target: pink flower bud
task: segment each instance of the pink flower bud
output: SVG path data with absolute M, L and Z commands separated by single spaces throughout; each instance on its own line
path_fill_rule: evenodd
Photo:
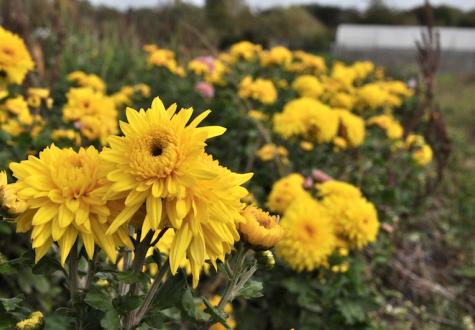
M 331 180 L 333 180 L 333 178 L 324 172 L 320 170 L 316 169 L 312 170 L 312 176 L 315 180 L 319 182 L 323 182 Z
M 214 96 L 214 89 L 213 85 L 203 81 L 199 82 L 195 85 L 195 91 L 199 93 L 203 98 L 213 98 Z

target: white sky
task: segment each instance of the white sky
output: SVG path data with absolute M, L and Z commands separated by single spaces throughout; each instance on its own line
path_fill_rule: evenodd
M 252 8 L 257 9 L 267 8 L 275 5 L 286 6 L 294 4 L 313 3 L 346 7 L 352 7 L 360 9 L 365 9 L 370 1 L 368 0 L 245 0 Z M 167 0 L 88 0 L 94 4 L 102 4 L 122 9 L 126 9 L 130 7 L 136 8 L 141 7 L 150 7 L 158 4 L 162 4 L 173 1 Z M 445 4 L 457 7 L 466 10 L 475 9 L 475 0 L 431 0 L 431 3 L 435 5 Z M 389 7 L 400 8 L 409 8 L 414 7 L 423 3 L 423 0 L 385 0 L 385 2 Z M 185 0 L 185 2 L 193 3 L 199 5 L 204 4 L 205 0 Z

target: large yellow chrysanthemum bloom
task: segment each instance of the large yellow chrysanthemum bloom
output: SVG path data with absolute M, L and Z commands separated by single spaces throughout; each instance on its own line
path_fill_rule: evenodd
M 118 114 L 113 99 L 88 87 L 83 88 L 71 88 L 67 94 L 67 103 L 63 109 L 63 119 L 67 122 L 75 122 L 75 125 L 88 140 L 100 140 L 102 144 L 111 135 L 116 133 L 117 129 L 117 118 Z
M 6 30 L 0 26 L 0 83 L 3 76 L 7 83 L 21 84 L 23 81 L 28 71 L 31 71 L 34 67 L 34 63 L 27 49 L 23 40 L 18 35 Z
M 285 211 L 294 200 L 299 198 L 308 194 L 303 188 L 304 178 L 301 174 L 293 173 L 289 175 L 280 179 L 273 184 L 272 189 L 268 197 L 267 201 L 267 205 L 270 210 L 275 212 L 284 213 Z
M 294 80 L 292 84 L 292 88 L 297 91 L 298 94 L 302 97 L 318 98 L 323 92 L 324 88 L 322 84 L 315 76 L 311 75 L 301 75 Z
M 93 90 L 101 93 L 105 93 L 106 89 L 106 85 L 104 81 L 98 76 L 94 74 L 88 74 L 82 71 L 74 71 L 67 76 L 68 81 L 74 82 L 81 87 L 87 87 L 93 89 Z
M 245 220 L 240 213 L 243 204 L 239 201 L 249 193 L 242 185 L 252 177 L 252 173 L 244 174 L 237 174 L 221 166 L 208 155 L 202 155 L 202 165 L 215 174 L 212 178 L 199 180 L 192 186 L 187 188 L 183 199 L 170 197 L 166 199 L 167 220 L 168 224 L 176 229 L 176 235 L 170 249 L 170 267 L 173 275 L 185 260 L 189 261 L 193 278 L 193 287 L 197 286 L 200 274 L 205 262 L 209 260 L 216 268 L 216 260 L 224 261 L 225 255 L 231 252 L 235 242 L 239 240 L 238 225 Z M 183 220 L 178 219 L 177 209 L 183 211 Z
M 17 163 L 11 163 L 10 167 L 18 181 L 13 185 L 17 192 L 18 197 L 26 203 L 26 211 L 17 218 L 17 232 L 25 232 L 32 229 L 31 237 L 36 254 L 36 261 L 40 260 L 46 253 L 54 241 L 60 246 L 61 263 L 64 263 L 73 245 L 79 236 L 83 243 L 89 257 L 92 258 L 94 251 L 94 244 L 97 243 L 106 253 L 110 259 L 114 261 L 116 257 L 116 247 L 122 245 L 131 245 L 126 229 L 121 229 L 113 236 L 104 235 L 108 225 L 110 211 L 103 197 L 107 182 L 106 173 L 100 162 L 99 153 L 94 147 L 82 148 L 77 153 L 71 149 L 60 149 L 53 145 L 40 152 L 39 158 L 32 156 L 27 160 Z
M 274 127 L 274 131 L 285 138 L 289 138 L 295 136 L 299 136 L 308 140 L 314 141 L 318 143 L 324 143 L 332 141 L 338 131 L 339 119 L 337 113 L 333 111 L 326 105 L 312 98 L 303 97 L 291 101 L 286 104 L 282 113 L 276 114 L 273 119 Z
M 150 109 L 138 111 L 127 107 L 126 114 L 129 123 L 121 122 L 120 126 L 124 136 L 114 136 L 109 138 L 110 148 L 106 148 L 102 153 L 103 159 L 111 166 L 108 178 L 112 183 L 110 190 L 111 199 L 125 198 L 125 209 L 116 217 L 107 233 L 113 233 L 130 219 L 145 202 L 147 214 L 144 220 L 144 225 L 155 230 L 160 227 L 162 215 L 168 215 L 168 220 L 175 228 L 179 227 L 190 206 L 182 200 L 186 195 L 186 188 L 193 186 L 201 179 L 211 179 L 217 175 L 203 164 L 202 157 L 206 140 L 224 133 L 226 128 L 216 126 L 196 127 L 211 111 L 202 113 L 189 123 L 193 109 L 183 109 L 176 113 L 176 103 L 166 110 L 160 98 L 155 98 Z M 162 202 L 164 197 L 171 198 L 180 198 L 174 209 L 164 206 Z
M 284 233 L 282 228 L 279 224 L 279 220 L 278 216 L 272 216 L 268 213 L 252 205 L 247 207 L 241 212 L 245 219 L 245 221 L 239 225 L 239 231 L 241 234 L 244 241 L 254 246 L 262 248 L 269 249 L 276 245 L 281 240 Z
M 292 268 L 297 271 L 312 271 L 322 266 L 327 266 L 328 257 L 332 254 L 336 246 L 337 240 L 333 230 L 331 219 L 324 208 L 316 201 L 309 197 L 307 198 L 300 198 L 293 203 L 286 211 L 280 223 L 285 233 L 283 239 L 276 245 L 276 253 L 281 258 Z
M 348 146 L 353 148 L 359 146 L 364 142 L 365 134 L 365 124 L 364 120 L 360 117 L 346 110 L 334 110 L 337 114 L 339 118 L 339 123 L 338 136 L 344 139 L 347 145 Z

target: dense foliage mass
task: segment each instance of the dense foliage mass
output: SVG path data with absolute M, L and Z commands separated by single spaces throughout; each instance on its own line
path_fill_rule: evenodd
M 141 60 L 147 61 L 135 82 L 113 89 L 93 72 L 71 71 L 54 90 L 39 82 L 39 87 L 20 87 L 26 75 L 35 66 L 22 39 L 0 27 L 0 136 L 2 141 L 0 191 L 5 221 L 1 223 L 2 233 L 17 243 L 0 260 L 0 274 L 7 285 L 0 287 L 0 328 L 95 329 L 173 329 L 181 325 L 192 327 L 259 329 L 365 328 L 384 326 L 374 316 L 383 299 L 377 274 L 392 251 L 390 236 L 401 214 L 410 212 L 431 175 L 432 149 L 419 132 L 424 122 L 409 132 L 401 123 L 415 102 L 413 85 L 387 77 L 383 69 L 370 62 L 330 62 L 316 55 L 279 46 L 268 49 L 244 40 L 218 54 L 199 56 L 185 63 L 171 50 L 146 44 Z

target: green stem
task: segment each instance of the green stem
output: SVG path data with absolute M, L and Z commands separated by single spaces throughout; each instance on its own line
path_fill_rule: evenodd
M 78 302 L 78 293 L 79 295 L 78 289 L 79 285 L 78 284 L 78 262 L 77 245 L 77 241 L 73 246 L 70 253 L 69 258 L 69 284 L 71 303 L 73 310 L 75 310 L 75 326 L 76 330 L 82 330 L 82 314 Z
M 247 257 L 253 250 L 246 250 L 242 249 L 238 251 L 235 263 L 233 264 L 232 271 L 232 279 L 228 282 L 224 292 L 220 301 L 217 307 L 219 310 L 223 311 L 226 304 L 231 303 L 234 299 L 238 293 L 257 270 L 257 266 L 255 264 L 249 269 L 245 271 L 245 262 Z
M 170 269 L 168 265 L 168 259 L 166 259 L 164 263 L 163 262 L 159 271 L 154 279 L 153 283 L 144 299 L 142 305 L 134 312 L 133 317 L 131 324 L 132 327 L 129 329 L 132 329 L 138 325 L 142 320 L 148 311 L 156 296 L 156 295 L 161 287 L 162 282 L 163 278 L 170 273 Z

